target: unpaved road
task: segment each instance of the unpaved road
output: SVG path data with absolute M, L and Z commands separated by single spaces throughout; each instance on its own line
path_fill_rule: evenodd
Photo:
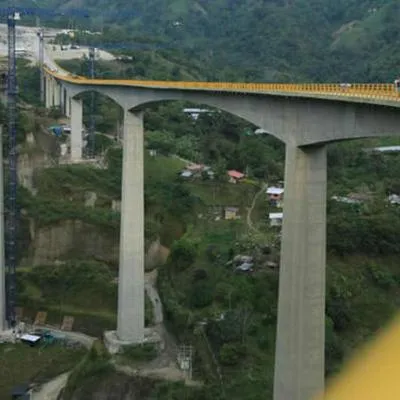
M 157 270 L 153 270 L 153 271 L 145 274 L 145 289 L 147 294 L 153 305 L 154 319 L 153 324 L 158 325 L 163 322 L 163 313 L 162 304 L 158 293 L 155 287 L 157 278 Z
M 252 222 L 251 215 L 254 208 L 256 204 L 258 198 L 265 190 L 267 186 L 267 184 L 263 184 L 259 192 L 256 193 L 254 197 L 251 205 L 249 209 L 248 207 L 247 218 L 247 224 L 249 229 L 256 232 L 258 231 L 254 226 Z
M 41 389 L 37 392 L 32 393 L 31 400 L 57 400 L 58 397 L 61 391 L 66 385 L 68 379 L 69 373 L 65 373 L 60 375 L 54 379 L 42 385 Z

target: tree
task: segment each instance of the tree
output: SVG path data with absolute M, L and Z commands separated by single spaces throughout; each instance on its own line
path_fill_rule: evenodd
M 175 147 L 174 138 L 172 134 L 168 132 L 164 131 L 152 131 L 146 133 L 146 140 L 148 143 L 148 147 L 153 149 L 157 149 L 161 154 L 168 155 L 175 152 Z
M 169 260 L 172 265 L 178 269 L 181 270 L 185 269 L 192 265 L 196 258 L 197 254 L 197 248 L 193 241 L 192 241 L 184 237 L 173 243 L 169 257 Z
M 222 346 L 219 352 L 219 358 L 222 365 L 232 366 L 238 364 L 241 359 L 245 356 L 246 352 L 246 348 L 240 343 L 226 343 L 222 345 Z

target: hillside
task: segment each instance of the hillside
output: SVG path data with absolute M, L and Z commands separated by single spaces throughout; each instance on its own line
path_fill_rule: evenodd
M 395 45 L 400 32 L 397 22 L 400 14 L 399 2 L 395 0 L 341 0 L 333 2 L 329 0 L 248 0 L 240 2 L 229 0 L 216 0 L 212 2 L 187 0 L 177 0 L 166 2 L 162 0 L 137 0 L 134 6 L 135 17 L 124 17 L 124 10 L 132 10 L 132 4 L 125 0 L 111 1 L 75 0 L 38 0 L 37 4 L 43 7 L 66 9 L 73 7 L 84 7 L 90 11 L 90 22 L 78 18 L 75 22 L 78 26 L 99 30 L 103 28 L 107 39 L 114 42 L 129 41 L 152 41 L 154 48 L 162 48 L 166 51 L 184 53 L 187 59 L 196 60 L 217 70 L 242 70 L 240 78 L 250 81 L 392 81 L 397 73 L 399 57 Z M 103 17 L 99 16 L 101 10 L 107 10 Z M 240 79 L 233 74 L 232 79 Z M 19 4 L 28 4 L 21 0 Z

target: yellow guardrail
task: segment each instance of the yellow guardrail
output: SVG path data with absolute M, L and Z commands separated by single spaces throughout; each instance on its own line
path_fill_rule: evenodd
M 93 84 L 105 86 L 122 86 L 145 87 L 161 89 L 204 90 L 238 92 L 245 92 L 268 93 L 275 92 L 293 94 L 299 93 L 303 94 L 348 97 L 355 97 L 377 99 L 385 99 L 393 101 L 400 101 L 400 93 L 396 88 L 394 84 L 382 83 L 370 84 L 356 83 L 352 84 L 348 83 L 338 84 L 311 84 L 307 83 L 301 84 L 258 83 L 240 83 L 218 82 L 196 82 L 174 81 L 134 80 L 108 79 L 90 79 L 75 75 L 63 75 L 45 68 L 46 72 L 58 79 L 72 83 L 84 85 L 89 85 Z

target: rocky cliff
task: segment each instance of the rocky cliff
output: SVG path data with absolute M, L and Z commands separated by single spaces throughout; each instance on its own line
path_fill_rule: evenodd
M 119 234 L 112 231 L 105 230 L 93 225 L 84 222 L 80 220 L 65 220 L 52 225 L 43 227 L 37 225 L 33 219 L 29 219 L 29 245 L 26 256 L 21 261 L 21 265 L 29 265 L 33 266 L 50 264 L 59 261 L 63 261 L 71 259 L 92 259 L 104 262 L 111 265 L 117 265 L 119 254 Z M 163 263 L 168 256 L 168 250 L 161 245 L 160 241 L 156 238 L 149 246 L 146 252 L 146 269 L 151 269 Z
M 32 218 L 25 216 L 21 221 L 20 228 L 24 243 L 21 249 L 23 254 L 19 264 L 25 266 L 45 265 L 72 259 L 92 259 L 104 262 L 110 265 L 118 265 L 119 251 L 119 230 L 105 228 L 88 223 L 78 219 L 68 219 L 47 225 L 39 224 Z M 20 147 L 17 167 L 19 184 L 31 192 L 35 196 L 37 191 L 35 185 L 35 173 L 40 169 L 50 167 L 57 164 L 60 155 L 59 146 L 55 138 L 43 131 L 35 134 L 28 134 L 25 143 Z M 150 242 L 146 241 L 146 268 L 150 269 L 164 262 L 168 254 L 168 250 L 161 246 L 160 241 L 157 239 Z M 82 197 L 83 201 L 82 207 L 96 207 L 97 196 L 96 192 L 85 192 Z M 120 206 L 120 200 L 112 200 L 111 208 L 118 211 Z

